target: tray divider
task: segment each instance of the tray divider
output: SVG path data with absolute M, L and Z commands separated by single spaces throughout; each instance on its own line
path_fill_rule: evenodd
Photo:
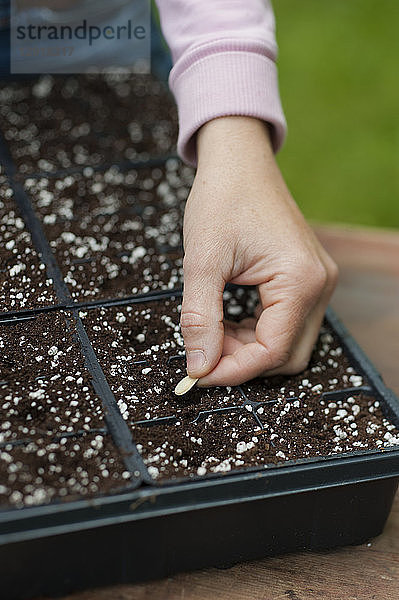
M 66 305 L 59 303 L 61 304 L 50 305 L 36 308 L 32 309 L 23 309 L 19 310 L 0 313 L 0 325 L 7 321 L 18 321 L 27 320 L 36 316 L 43 313 L 53 312 L 62 310 L 66 309 Z
M 61 304 L 67 304 L 71 301 L 71 296 L 68 288 L 63 279 L 62 274 L 45 234 L 40 221 L 35 212 L 28 196 L 25 191 L 21 182 L 13 180 L 12 183 L 15 201 L 20 210 L 23 219 L 31 235 L 33 244 L 41 255 L 42 260 L 46 265 L 47 275 L 52 278 L 55 291 L 58 298 Z
M 117 447 L 121 450 L 123 459 L 126 466 L 132 475 L 135 487 L 137 487 L 144 481 L 152 481 L 149 475 L 146 467 L 132 439 L 132 435 L 126 422 L 123 418 L 120 412 L 115 398 L 104 373 L 82 322 L 79 316 L 78 311 L 74 310 L 73 315 L 82 351 L 86 361 L 87 366 L 93 378 L 93 385 L 96 392 L 102 400 L 105 412 L 105 419 L 111 435 Z
M 115 306 L 121 306 L 155 301 L 158 300 L 182 297 L 183 289 L 179 287 L 169 290 L 160 290 L 128 296 L 94 300 L 80 303 L 73 303 L 66 306 L 66 308 L 71 309 L 88 310 L 98 308 L 107 308 Z

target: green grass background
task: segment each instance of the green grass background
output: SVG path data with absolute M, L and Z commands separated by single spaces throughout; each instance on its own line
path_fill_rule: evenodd
M 312 220 L 361 224 L 399 228 L 399 0 L 277 0 L 273 4 L 276 16 L 279 57 L 278 63 L 281 96 L 288 124 L 288 136 L 278 160 L 289 187 L 306 216 Z

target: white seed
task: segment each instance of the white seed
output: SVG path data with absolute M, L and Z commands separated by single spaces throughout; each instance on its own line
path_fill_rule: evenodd
M 182 379 L 176 386 L 174 391 L 176 395 L 182 395 L 186 393 L 197 383 L 198 379 L 199 378 L 192 378 L 188 375 Z

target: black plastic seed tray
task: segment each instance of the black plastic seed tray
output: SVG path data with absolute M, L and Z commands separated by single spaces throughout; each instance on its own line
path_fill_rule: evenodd
M 164 577 L 178 571 L 211 566 L 226 566 L 236 562 L 290 551 L 329 548 L 339 545 L 360 543 L 379 534 L 383 529 L 397 487 L 399 474 L 399 449 L 385 447 L 380 450 L 364 451 L 237 469 L 231 472 L 179 478 L 158 483 L 149 473 L 132 441 L 129 425 L 121 416 L 110 388 L 77 311 L 73 309 L 74 321 L 96 392 L 102 399 L 107 415 L 107 425 L 116 446 L 121 449 L 132 478 L 125 487 L 115 493 L 102 494 L 89 500 L 55 501 L 47 505 L 5 510 L 0 512 L 0 552 L 3 593 L 7 599 L 31 598 L 37 595 L 61 595 L 80 588 Z M 328 321 L 365 383 L 361 390 L 371 394 L 381 402 L 384 413 L 394 425 L 399 425 L 399 404 L 393 393 L 386 388 L 378 374 L 330 310 Z M 256 408 L 259 403 L 249 401 L 243 393 L 241 407 L 227 407 L 212 412 L 247 411 L 246 405 Z M 330 396 L 347 396 L 355 392 L 350 388 L 330 392 Z M 13 327 L 9 319 L 0 322 L 0 326 Z M 197 420 L 203 419 L 207 414 L 199 410 Z M 144 425 L 151 429 L 155 421 L 148 420 Z M 156 302 L 164 302 L 164 294 Z M 96 305 L 87 311 L 98 310 Z M 166 429 L 168 419 L 163 419 Z
M 132 339 L 142 344 L 137 334 L 147 330 L 141 321 L 154 306 L 167 306 L 166 316 L 176 318 L 180 289 L 156 290 L 113 298 L 76 298 L 65 281 L 59 261 L 44 224 L 44 217 L 4 144 L 0 144 L 0 161 L 13 188 L 15 201 L 53 285 L 57 301 L 38 308 L 29 306 L 17 311 L 0 314 L 0 333 L 13 330 L 22 342 L 21 358 L 26 370 L 22 371 L 14 356 L 0 385 L 3 412 L 0 428 L 0 465 L 6 453 L 17 469 L 6 482 L 0 479 L 0 498 L 6 485 L 15 485 L 20 472 L 29 474 L 28 451 L 53 457 L 37 471 L 42 477 L 50 472 L 49 481 L 33 481 L 31 490 L 16 501 L 0 504 L 0 552 L 1 596 L 10 600 L 65 594 L 83 588 L 164 577 L 176 572 L 210 566 L 228 566 L 236 562 L 298 550 L 312 550 L 362 542 L 382 532 L 399 481 L 399 448 L 388 441 L 375 448 L 338 452 L 319 441 L 320 454 L 290 458 L 280 436 L 270 435 L 270 420 L 279 406 L 286 414 L 300 406 L 305 382 L 299 378 L 282 383 L 277 391 L 267 383 L 251 382 L 234 389 L 194 391 L 179 403 L 171 392 L 173 378 L 184 372 L 184 352 L 177 342 L 160 350 L 146 354 L 140 351 L 130 359 Z M 328 312 L 326 325 L 353 367 L 354 379 L 330 384 L 328 389 L 309 392 L 316 409 L 343 406 L 355 395 L 369 396 L 392 428 L 399 428 L 399 402 L 332 312 Z M 43 419 L 40 411 L 58 364 L 50 370 L 31 366 L 29 353 L 41 347 L 40 322 L 47 321 L 43 343 L 53 357 L 59 338 L 57 326 L 71 332 L 81 355 L 59 367 L 60 375 L 70 372 L 64 386 L 74 386 L 75 368 L 82 363 L 88 406 L 95 408 L 91 422 L 84 426 L 84 411 L 65 410 L 62 404 L 53 407 L 55 419 Z M 244 424 L 247 451 L 254 436 L 264 455 L 249 448 L 248 460 L 207 460 L 202 467 L 198 432 L 211 427 L 209 435 L 229 432 L 229 423 Z M 156 462 L 147 441 L 158 440 L 160 458 L 181 426 L 188 435 L 185 464 L 175 455 L 171 462 Z M 10 377 L 21 383 L 21 406 L 28 396 L 34 400 L 26 416 L 30 426 L 25 429 L 9 406 L 7 387 Z M 244 316 L 242 289 L 227 289 L 226 312 L 229 317 Z M 59 172 L 57 165 L 51 173 L 28 173 L 31 179 L 81 175 L 85 169 L 75 165 Z M 138 170 L 165 165 L 167 158 L 122 164 L 120 170 Z M 100 315 L 100 324 L 111 323 L 111 334 L 99 327 L 95 315 Z M 108 167 L 102 161 L 91 170 L 103 173 Z M 28 348 L 31 327 L 36 327 L 35 342 Z M 165 374 L 163 388 L 153 379 L 161 372 Z M 114 486 L 104 483 L 110 473 L 116 475 Z M 171 328 L 170 337 L 178 341 L 179 334 Z M 149 396 L 155 391 L 159 396 L 158 402 Z M 34 493 L 45 493 L 42 503 Z M 320 419 L 311 431 L 317 433 Z M 63 384 L 56 384 L 57 395 Z

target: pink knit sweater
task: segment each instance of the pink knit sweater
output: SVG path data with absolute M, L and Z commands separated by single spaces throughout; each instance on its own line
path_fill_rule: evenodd
M 279 150 L 285 136 L 286 126 L 278 91 L 277 71 L 275 63 L 277 52 L 274 15 L 269 0 L 157 0 L 163 32 L 171 51 L 174 65 L 170 73 L 169 84 L 177 102 L 179 114 L 179 129 L 178 152 L 186 162 L 196 165 L 195 133 L 204 123 L 214 118 L 227 115 L 242 115 L 255 117 L 272 124 L 274 151 Z

